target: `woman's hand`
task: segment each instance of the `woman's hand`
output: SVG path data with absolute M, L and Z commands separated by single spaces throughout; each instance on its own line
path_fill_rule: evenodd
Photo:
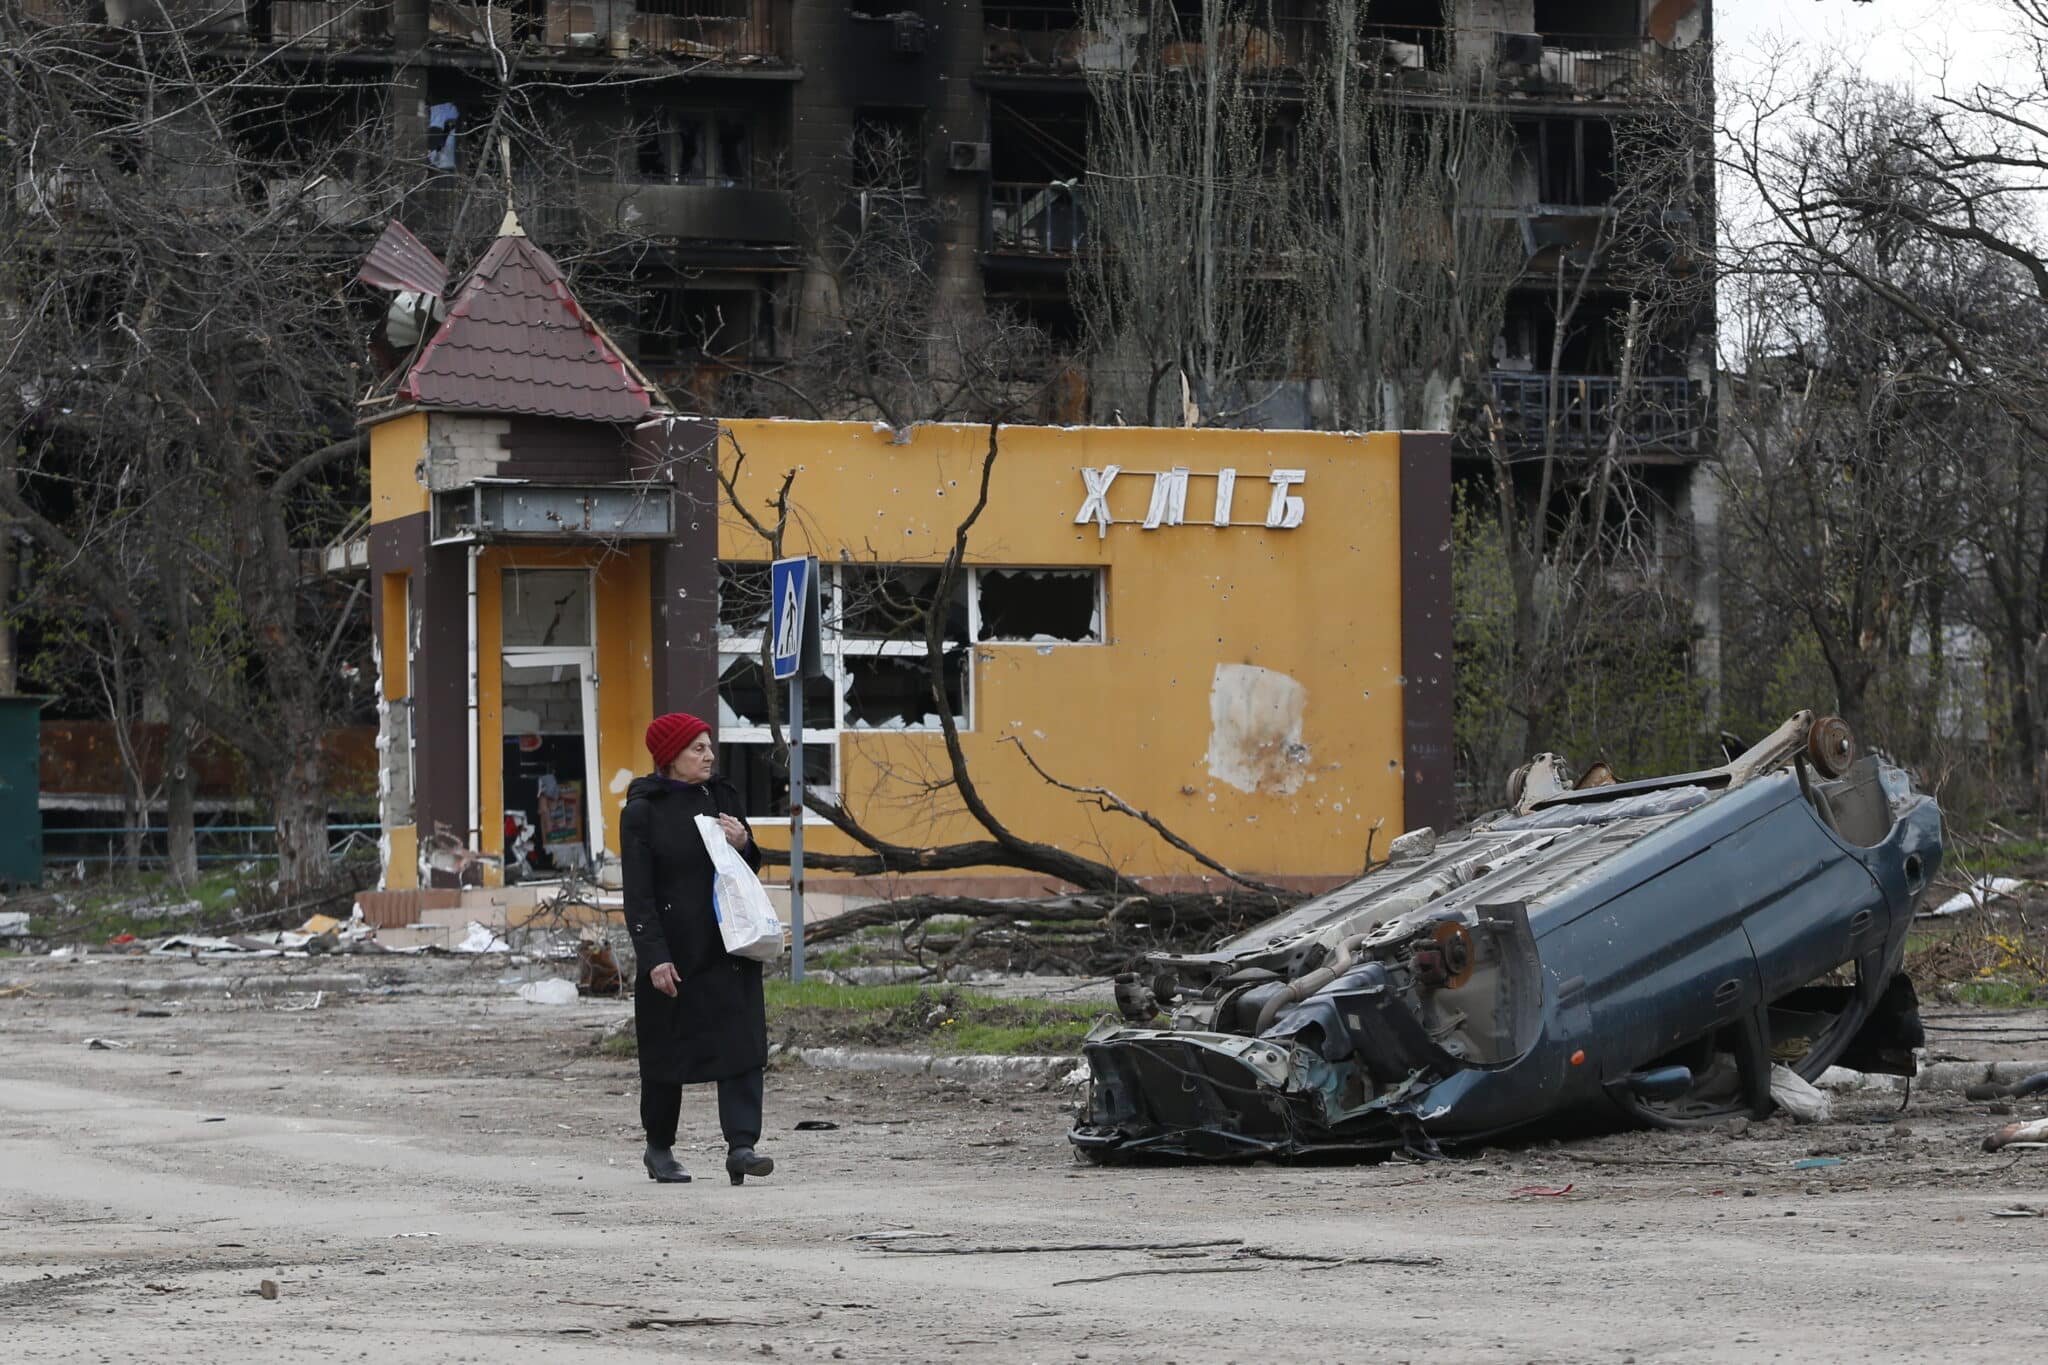
M 729 814 L 720 813 L 718 817 L 721 828 L 732 847 L 737 850 L 744 851 L 750 842 L 750 836 L 745 825 L 736 817 Z
M 662 963 L 650 970 L 650 980 L 656 989 L 671 997 L 677 996 L 679 979 L 677 971 L 672 963 Z

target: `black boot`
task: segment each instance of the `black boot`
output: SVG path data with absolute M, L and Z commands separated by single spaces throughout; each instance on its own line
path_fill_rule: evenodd
M 774 1171 L 773 1158 L 758 1155 L 752 1147 L 738 1147 L 731 1150 L 726 1159 L 726 1168 L 733 1186 L 743 1184 L 746 1176 L 766 1177 Z
M 689 1183 L 692 1178 L 685 1168 L 673 1156 L 672 1149 L 650 1146 L 644 1152 L 643 1161 L 650 1178 L 661 1183 Z

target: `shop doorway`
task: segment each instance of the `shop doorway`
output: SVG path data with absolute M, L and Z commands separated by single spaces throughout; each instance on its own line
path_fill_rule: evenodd
M 507 654 L 503 670 L 503 794 L 506 881 L 554 879 L 573 868 L 590 868 L 594 850 L 602 847 L 601 819 L 590 792 L 589 775 L 596 771 L 593 676 L 588 654 L 577 651 Z
M 558 879 L 574 869 L 589 869 L 604 844 L 601 812 L 590 779 L 597 772 L 595 675 L 589 574 L 581 570 L 516 570 L 504 573 L 504 629 L 501 661 L 502 847 L 506 882 Z

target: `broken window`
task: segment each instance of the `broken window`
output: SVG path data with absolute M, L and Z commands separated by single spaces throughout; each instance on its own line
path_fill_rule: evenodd
M 767 563 L 721 561 L 718 567 L 718 633 L 721 639 L 732 637 L 758 637 L 767 629 L 770 618 L 770 567 Z
M 1598 206 L 1612 202 L 1616 189 L 1615 149 L 1612 125 L 1601 119 L 1566 117 L 1531 121 L 1517 126 L 1521 154 L 1532 173 L 1536 199 L 1541 205 Z
M 720 653 L 719 730 L 722 736 L 729 730 L 768 727 L 786 718 L 788 683 L 772 679 L 763 667 L 759 647 L 744 651 L 726 651 Z M 804 688 L 806 728 L 830 729 L 836 689 L 831 676 L 806 679 Z M 776 703 L 771 714 L 769 698 L 772 687 Z
M 893 192 L 920 190 L 924 182 L 925 113 L 921 108 L 868 108 L 857 110 L 848 149 L 852 165 L 852 186 L 859 190 Z
M 856 730 L 926 731 L 940 728 L 927 666 L 924 622 L 937 586 L 938 570 L 927 566 L 824 565 L 821 572 L 823 677 L 807 680 L 804 689 L 809 782 L 829 785 L 838 736 Z M 787 815 L 787 775 L 772 761 L 773 723 L 786 709 L 787 684 L 770 680 L 762 666 L 762 644 L 770 622 L 769 565 L 740 561 L 720 564 L 718 733 L 728 774 L 747 796 L 749 815 Z M 969 575 L 963 575 L 947 602 L 942 666 L 944 691 L 958 726 L 968 727 L 971 675 Z
M 771 742 L 723 743 L 719 745 L 719 771 L 738 791 L 749 819 L 787 818 L 790 813 L 788 769 Z M 808 744 L 804 745 L 805 761 L 804 776 L 807 792 L 833 792 L 836 744 Z
M 643 126 L 638 136 L 636 161 L 639 178 L 647 182 L 723 187 L 735 187 L 750 183 L 752 172 L 751 133 L 744 120 L 727 115 L 672 109 L 660 111 Z
M 774 353 L 774 295 L 765 287 L 720 288 L 663 286 L 642 291 L 636 322 L 638 355 L 647 359 L 714 358 L 724 360 L 767 358 Z
M 926 653 L 920 646 L 915 653 L 849 653 L 844 657 L 845 686 L 844 725 L 846 729 L 898 729 L 937 730 L 940 726 Z M 941 668 L 946 701 L 957 726 L 967 726 L 967 650 L 959 644 L 948 644 L 942 648 Z
M 1092 569 L 983 569 L 976 574 L 977 640 L 988 642 L 1039 643 L 1081 642 L 1098 643 L 1103 639 L 1101 624 L 1100 572 Z

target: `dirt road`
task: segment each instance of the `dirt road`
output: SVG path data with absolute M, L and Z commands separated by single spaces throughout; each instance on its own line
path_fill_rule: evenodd
M 158 1004 L 95 997 L 0 999 L 0 1340 L 10 1361 L 609 1360 L 636 1353 L 694 1360 L 1015 1361 L 1345 1361 L 2039 1360 L 2048 1306 L 2048 1218 L 1993 1218 L 2018 1202 L 2048 1208 L 2048 1151 L 1982 1155 L 1976 1143 L 1998 1120 L 1954 1097 L 1851 1101 L 1837 1123 L 1797 1131 L 1780 1121 L 1734 1136 L 1625 1135 L 1560 1148 L 1538 1145 L 1428 1166 L 1110 1170 L 1075 1166 L 1063 1139 L 1069 1095 L 791 1069 L 771 1076 L 765 1146 L 783 1166 L 772 1179 L 733 1189 L 721 1178 L 709 1092 L 692 1092 L 684 1113 L 697 1184 L 659 1188 L 638 1169 L 633 1070 L 590 1046 L 617 1006 L 537 1007 L 503 996 L 417 994 L 308 1002 L 268 997 Z M 1205 1243 L 1211 1248 L 1003 1254 L 973 1248 L 1079 1243 Z M 944 1236 L 861 1242 L 860 1234 L 914 1229 Z M 1264 1259 L 1246 1249 L 1381 1263 Z M 837 1122 L 832 1131 L 794 1132 L 805 1119 Z

